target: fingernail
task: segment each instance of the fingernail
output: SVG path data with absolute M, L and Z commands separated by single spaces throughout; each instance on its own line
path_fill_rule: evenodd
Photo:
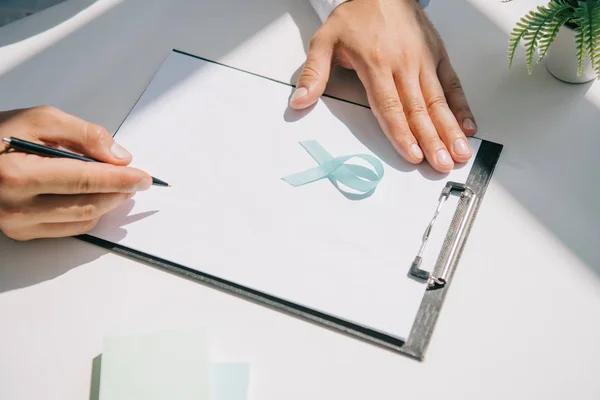
M 418 159 L 422 159 L 424 157 L 423 153 L 421 149 L 417 144 L 413 143 L 410 147 L 410 151 L 414 157 Z
M 152 184 L 152 180 L 149 178 L 144 178 L 138 182 L 134 187 L 134 191 L 144 191 L 150 188 Z
M 295 90 L 290 100 L 290 102 L 293 102 L 307 95 L 308 94 L 308 90 L 306 88 L 302 87 L 300 87 Z
M 437 152 L 436 156 L 436 160 L 440 165 L 449 166 L 453 164 L 452 158 L 451 158 L 449 153 L 446 150 L 442 149 Z
M 474 122 L 469 118 L 465 118 L 463 121 L 463 127 L 465 130 L 469 130 L 469 131 L 477 129 L 476 128 L 476 126 Z
M 453 152 L 459 155 L 467 155 L 471 153 L 468 143 L 463 138 L 459 138 L 454 141 L 453 146 Z
M 116 158 L 123 159 L 129 158 L 131 155 L 127 150 L 117 143 L 115 142 L 111 147 L 110 151 Z

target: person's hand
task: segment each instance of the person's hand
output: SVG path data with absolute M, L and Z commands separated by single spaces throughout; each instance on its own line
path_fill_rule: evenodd
M 370 106 L 382 129 L 394 147 L 410 163 L 420 163 L 425 157 L 435 169 L 441 172 L 449 172 L 454 166 L 454 162 L 468 161 L 473 154 L 465 138 L 476 133 L 475 120 L 471 112 L 458 77 L 453 69 L 441 38 L 416 0 L 353 0 L 338 6 L 312 38 L 306 62 L 297 83 L 295 91 L 290 100 L 290 107 L 297 109 L 303 109 L 313 104 L 324 92 L 333 63 L 355 70 L 366 90 Z
M 61 146 L 70 150 L 107 163 L 98 163 L 67 159 L 50 158 L 8 150 L 6 145 L 0 145 L 0 229 L 6 236 L 20 241 L 46 237 L 62 237 L 86 233 L 94 227 L 101 216 L 133 196 L 136 191 L 145 190 L 151 186 L 151 177 L 144 172 L 125 166 L 131 162 L 131 155 L 113 140 L 110 134 L 103 128 L 47 106 L 0 112 L 0 138 L 13 137 L 56 147 Z

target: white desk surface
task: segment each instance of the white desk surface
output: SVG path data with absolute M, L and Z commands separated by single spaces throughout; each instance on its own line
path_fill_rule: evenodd
M 600 399 L 600 156 L 600 88 L 599 84 L 567 85 L 551 77 L 542 64 L 528 77 L 520 50 L 512 71 L 506 69 L 507 34 L 523 12 L 543 1 L 505 3 L 487 0 L 433 1 L 428 11 L 443 36 L 479 122 L 480 137 L 505 144 L 505 149 L 471 234 L 423 364 L 123 258 L 74 239 L 44 240 L 19 244 L 0 236 L 0 398 L 9 400 L 32 399 L 89 399 L 92 359 L 100 353 L 104 335 L 119 331 L 205 326 L 213 338 L 213 359 L 251 363 L 250 399 L 590 399 Z M 204 1 L 186 0 L 151 2 L 144 0 L 71 0 L 0 29 L 0 110 L 49 103 L 115 131 L 169 50 L 176 48 L 285 81 L 295 81 L 311 35 L 320 24 L 307 0 Z M 337 73 L 330 86 L 330 93 L 365 103 L 364 93 L 351 73 Z

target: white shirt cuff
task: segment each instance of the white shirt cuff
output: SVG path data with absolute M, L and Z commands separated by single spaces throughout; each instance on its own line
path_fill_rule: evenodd
M 326 22 L 325 21 L 337 6 L 347 1 L 348 0 L 309 0 L 318 15 L 321 21 L 322 22 Z
M 334 10 L 337 6 L 349 0 L 309 0 L 318 15 L 322 23 L 326 21 L 329 16 Z M 430 0 L 417 0 L 422 7 L 426 7 L 428 5 Z

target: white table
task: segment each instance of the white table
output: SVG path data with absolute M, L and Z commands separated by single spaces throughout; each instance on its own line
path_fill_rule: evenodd
M 528 77 L 520 50 L 513 71 L 506 68 L 507 34 L 516 20 L 539 0 L 506 4 L 489 0 L 433 1 L 428 11 L 443 36 L 479 122 L 480 136 L 506 146 L 470 237 L 423 364 L 123 258 L 74 239 L 47 240 L 19 243 L 0 237 L 0 399 L 89 399 L 91 362 L 101 351 L 103 336 L 121 330 L 141 330 L 196 326 L 206 326 L 213 338 L 213 359 L 251 363 L 250 399 L 535 399 L 600 399 L 600 156 L 600 85 L 571 86 L 555 80 L 541 65 Z M 309 38 L 320 23 L 306 0 L 204 1 L 72 0 L 0 29 L 0 110 L 47 103 L 115 130 L 172 47 L 285 81 L 294 81 L 304 58 Z M 333 94 L 365 103 L 365 95 L 352 73 L 337 73 L 329 90 Z

